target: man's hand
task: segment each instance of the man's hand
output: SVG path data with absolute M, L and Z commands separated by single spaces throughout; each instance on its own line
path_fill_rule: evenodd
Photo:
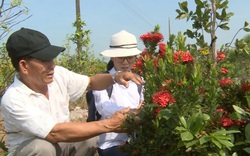
M 130 80 L 136 83 L 137 84 L 143 85 L 144 83 L 140 76 L 131 72 L 120 72 L 114 75 L 114 80 L 118 83 L 123 85 L 127 88 L 128 86 L 128 82 L 126 82 Z
M 111 129 L 112 132 L 116 132 L 120 133 L 122 132 L 126 132 L 126 129 L 122 128 L 122 125 L 125 120 L 126 119 L 128 115 L 132 115 L 132 114 L 136 116 L 137 114 L 138 116 L 138 110 L 136 109 L 131 109 L 128 107 L 129 108 L 125 108 L 114 113 L 108 120 L 109 120 L 108 125 L 105 126 L 110 129 Z

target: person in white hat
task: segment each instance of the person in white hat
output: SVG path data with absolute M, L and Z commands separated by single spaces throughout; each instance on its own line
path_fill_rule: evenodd
M 139 108 L 143 100 L 143 89 L 138 89 L 140 86 L 129 80 L 129 86 L 130 87 L 126 88 L 121 85 L 115 83 L 112 87 L 112 94 L 109 96 L 106 90 L 98 91 L 93 91 L 95 102 L 96 108 L 101 116 L 101 121 L 108 118 L 117 111 L 127 107 L 134 108 Z M 130 71 L 136 60 L 136 56 L 140 54 L 142 50 L 138 50 L 136 37 L 132 34 L 124 30 L 123 30 L 111 36 L 110 48 L 100 53 L 104 56 L 111 58 L 107 66 L 108 72 L 112 74 L 123 71 Z M 118 133 L 110 132 L 112 133 L 107 133 L 99 135 L 98 148 L 98 152 L 100 156 L 123 156 L 126 154 L 118 148 L 129 140 L 127 133 Z

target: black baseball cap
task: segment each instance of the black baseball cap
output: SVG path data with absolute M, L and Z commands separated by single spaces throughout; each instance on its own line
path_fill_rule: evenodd
M 65 50 L 65 49 L 66 48 L 57 46 L 51 45 L 47 37 L 42 33 L 38 31 L 26 28 L 22 28 L 12 34 L 11 34 L 7 41 L 6 46 L 6 48 L 8 52 L 9 57 L 14 59 L 26 56 L 30 56 L 37 59 L 42 60 L 52 60 L 59 55 L 59 53 Z

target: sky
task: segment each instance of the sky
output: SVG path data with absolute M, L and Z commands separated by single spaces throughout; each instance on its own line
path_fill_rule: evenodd
M 100 56 L 100 52 L 109 48 L 110 39 L 112 35 L 122 30 L 125 30 L 135 35 L 138 41 L 140 50 L 144 48 L 142 43 L 139 38 L 139 36 L 153 30 L 156 24 L 160 24 L 160 31 L 167 39 L 169 34 L 168 22 L 170 19 L 170 32 L 176 35 L 179 31 L 183 32 L 187 29 L 191 29 L 191 24 L 186 22 L 186 20 L 176 20 L 177 12 L 174 10 L 179 9 L 178 2 L 184 2 L 180 0 L 87 0 L 80 0 L 81 18 L 87 25 L 84 29 L 91 31 L 90 37 L 92 46 L 90 50 L 94 52 L 96 57 Z M 12 32 L 13 32 L 23 27 L 35 29 L 45 34 L 49 39 L 52 44 L 62 46 L 65 44 L 66 36 L 74 33 L 75 29 L 72 24 L 75 20 L 75 0 L 23 0 L 23 4 L 30 10 L 28 15 L 32 15 L 30 18 L 12 28 Z M 229 6 L 228 11 L 235 13 L 229 23 L 230 31 L 217 31 L 217 44 L 227 43 L 231 41 L 238 30 L 243 26 L 245 21 L 250 22 L 250 0 L 229 0 Z M 194 0 L 187 0 L 189 9 L 193 10 L 195 9 Z M 246 32 L 240 32 L 236 37 L 241 38 L 246 35 Z M 71 48 L 72 53 L 75 48 Z

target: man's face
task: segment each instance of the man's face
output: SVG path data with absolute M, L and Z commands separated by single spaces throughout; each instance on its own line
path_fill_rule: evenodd
M 34 58 L 30 58 L 25 60 L 26 64 L 26 71 L 25 73 L 26 77 L 30 82 L 31 83 L 39 85 L 46 84 L 48 84 L 52 82 L 53 80 L 53 76 L 54 72 L 55 64 L 54 60 L 46 61 L 39 60 Z

